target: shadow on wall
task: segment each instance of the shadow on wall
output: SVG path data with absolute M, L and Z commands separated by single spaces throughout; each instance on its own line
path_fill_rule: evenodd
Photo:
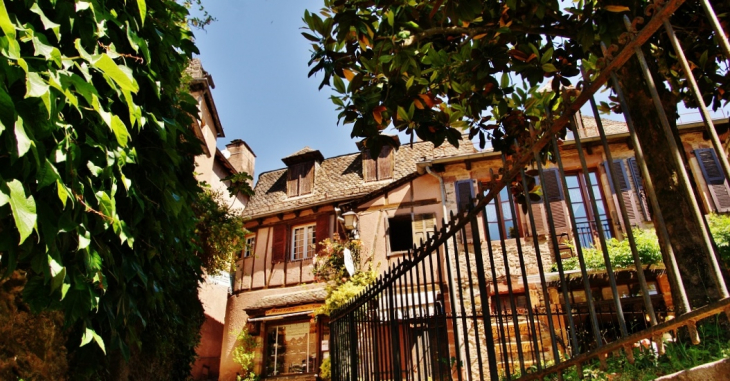
M 217 380 L 219 375 L 222 341 L 223 339 L 224 325 L 206 313 L 206 318 L 201 328 L 201 341 L 196 350 L 198 357 L 193 366 L 191 374 L 193 380 L 201 381 L 206 380 Z

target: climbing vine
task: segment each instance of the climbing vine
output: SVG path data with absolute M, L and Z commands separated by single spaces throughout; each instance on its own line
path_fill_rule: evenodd
M 323 240 L 320 244 L 320 249 L 314 259 L 313 273 L 317 281 L 326 283 L 327 296 L 324 304 L 314 313 L 318 315 L 328 315 L 333 311 L 363 290 L 376 279 L 377 273 L 372 264 L 372 257 L 366 257 L 362 241 L 355 239 L 351 240 L 341 239 L 336 233 L 333 238 Z M 353 265 L 352 274 L 346 269 L 346 251 L 348 251 Z
M 200 191 L 193 176 L 193 157 L 201 150 L 188 126 L 197 111 L 195 100 L 181 89 L 180 77 L 196 49 L 187 22 L 188 10 L 173 0 L 102 1 L 22 0 L 0 2 L 0 232 L 0 276 L 4 279 L 21 270 L 26 276 L 21 297 L 33 312 L 59 311 L 68 333 L 70 372 L 80 378 L 104 378 L 107 373 L 119 371 L 127 359 L 133 364 L 144 357 L 147 366 L 135 367 L 135 379 L 155 378 L 152 372 L 171 380 L 188 376 L 203 315 L 196 289 L 202 272 L 193 237 L 197 220 L 191 205 L 197 200 Z

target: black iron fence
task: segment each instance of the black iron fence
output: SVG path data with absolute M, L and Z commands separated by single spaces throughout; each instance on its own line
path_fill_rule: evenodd
M 590 220 L 592 221 L 576 222 L 576 228 L 578 232 L 578 242 L 583 247 L 591 247 L 595 246 L 596 237 L 598 236 L 599 232 L 596 221 Z M 604 220 L 600 222 L 603 234 L 606 239 L 611 239 L 613 236 L 611 224 L 611 219 L 607 220 Z
M 726 286 L 709 238 L 704 249 L 712 265 L 713 282 L 720 285 L 722 299 L 702 308 L 690 308 L 672 251 L 665 246 L 665 266 L 649 267 L 642 264 L 631 228 L 631 200 L 645 200 L 662 245 L 669 242 L 668 233 L 631 119 L 626 121 L 643 187 L 632 196 L 615 195 L 622 234 L 631 247 L 633 267 L 616 272 L 609 257 L 606 242 L 618 228 L 610 221 L 581 224 L 572 207 L 552 210 L 558 204 L 543 202 L 544 214 L 536 216 L 529 197 L 523 197 L 529 230 L 521 239 L 490 239 L 485 207 L 506 186 L 512 217 L 517 215 L 512 189 L 517 184 L 529 190 L 524 169 L 532 165 L 541 184 L 547 183 L 538 152 L 548 145 L 552 146 L 563 189 L 569 189 L 555 133 L 567 125 L 571 130 L 582 174 L 590 173 L 571 114 L 589 100 L 594 111 L 601 146 L 607 163 L 615 162 L 592 95 L 609 79 L 616 80 L 612 71 L 622 66 L 648 36 L 664 25 L 671 12 L 660 10 L 590 83 L 584 85 L 581 95 L 547 132 L 537 133 L 532 147 L 509 159 L 503 156 L 504 169 L 485 186 L 485 194 L 476 197 L 470 210 L 444 221 L 428 240 L 401 258 L 372 285 L 330 316 L 332 372 L 333 380 L 428 380 L 537 379 L 583 363 L 592 358 L 604 359 L 605 354 L 623 349 L 631 362 L 633 345 L 640 341 L 663 354 L 662 334 L 686 325 L 690 335 L 696 341 L 695 322 L 730 307 Z M 594 216 L 606 215 L 602 201 L 608 198 L 596 194 L 590 176 L 584 176 L 585 213 Z M 583 249 L 593 246 L 604 255 L 601 269 L 587 267 Z M 728 173 L 727 158 L 711 123 L 707 121 L 707 129 L 723 168 Z M 705 224 L 686 172 L 677 176 L 696 209 L 695 218 Z M 610 165 L 606 165 L 606 176 L 616 190 L 622 189 L 619 173 Z M 567 237 L 572 259 L 577 259 L 577 269 L 565 269 L 567 259 L 561 251 L 567 243 L 560 237 Z M 673 135 L 667 132 L 668 146 L 685 168 Z M 508 237 L 501 209 L 496 207 L 500 237 Z M 567 213 L 567 233 L 556 226 L 555 215 Z M 548 231 L 542 235 L 535 220 L 544 216 Z M 570 192 L 565 192 L 563 205 L 573 205 Z M 666 7 L 678 7 L 678 1 L 668 1 Z M 617 98 L 627 107 L 620 90 Z

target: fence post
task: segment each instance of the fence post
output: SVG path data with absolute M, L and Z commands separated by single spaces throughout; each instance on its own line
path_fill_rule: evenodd
M 482 317 L 484 324 L 485 336 L 487 348 L 488 362 L 490 379 L 494 381 L 499 380 L 497 369 L 496 354 L 491 322 L 491 317 L 488 300 L 488 291 L 486 285 L 485 271 L 481 247 L 481 240 L 479 236 L 479 230 L 476 215 L 478 213 L 469 213 L 471 216 L 469 222 L 472 228 L 472 236 L 474 244 L 474 254 L 477 273 L 477 278 L 482 308 Z M 470 210 L 472 207 L 472 203 L 470 203 Z
M 355 381 L 359 377 L 357 376 L 358 370 L 358 355 L 357 334 L 355 320 L 355 316 L 356 310 L 349 313 L 348 321 L 349 319 L 350 349 L 350 365 L 351 369 L 350 376 L 350 380 Z

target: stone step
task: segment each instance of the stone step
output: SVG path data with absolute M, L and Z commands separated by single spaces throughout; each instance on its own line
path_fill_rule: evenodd
M 511 362 L 509 367 L 512 374 L 514 374 L 520 371 L 520 364 L 518 360 L 517 362 L 517 357 L 514 357 L 515 361 Z M 526 369 L 532 366 L 536 366 L 539 361 L 525 357 L 524 364 Z M 497 364 L 498 372 L 502 373 L 506 368 L 504 362 L 498 362 Z
M 510 318 L 509 320 L 504 322 L 501 330 L 499 324 L 495 323 L 492 323 L 492 330 L 495 334 L 495 336 L 501 335 L 502 330 L 504 330 L 506 336 L 510 337 L 514 337 L 516 330 L 514 324 Z M 519 331 L 521 335 L 529 335 L 531 331 L 530 325 L 528 321 L 518 321 Z M 539 330 L 539 324 L 540 323 L 536 322 L 535 327 L 538 332 Z
M 495 344 L 497 354 L 503 353 L 505 346 L 508 353 L 518 354 L 518 348 L 521 347 L 524 354 L 533 351 L 533 347 L 534 343 L 530 340 L 522 340 L 519 344 L 515 341 L 512 341 L 504 343 L 497 343 Z M 546 352 L 550 350 L 549 347 L 544 349 L 539 341 L 538 344 L 538 352 Z

